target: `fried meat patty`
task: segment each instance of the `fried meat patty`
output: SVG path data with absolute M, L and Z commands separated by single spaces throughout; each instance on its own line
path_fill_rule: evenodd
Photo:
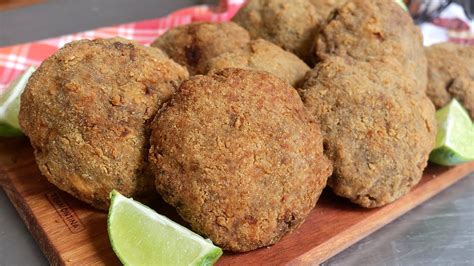
M 226 68 L 239 68 L 266 71 L 278 77 L 287 82 L 294 87 L 298 87 L 303 80 L 306 74 L 311 69 L 304 62 L 295 55 L 282 49 L 278 46 L 268 41 L 261 39 L 249 42 L 243 49 L 223 54 L 211 60 L 208 67 L 208 71 L 213 71 Z
M 183 83 L 177 93 L 166 107 L 157 115 L 152 126 L 150 161 L 156 180 L 157 189 L 166 201 L 177 208 L 178 213 L 198 232 L 209 238 L 216 244 L 227 250 L 242 252 L 274 244 L 284 235 L 299 226 L 314 206 L 331 172 L 331 166 L 322 153 L 322 141 L 319 130 L 306 111 L 296 91 L 286 83 L 265 72 L 237 69 L 225 69 L 206 76 L 198 75 Z
M 149 124 L 162 104 L 169 99 L 182 80 L 189 76 L 186 70 L 166 57 L 159 49 L 146 47 L 124 39 L 112 39 L 83 40 L 70 43 L 43 62 L 36 72 L 31 77 L 21 98 L 21 107 L 19 116 L 21 128 L 30 139 L 40 171 L 54 185 L 80 199 L 100 209 L 106 209 L 109 204 L 108 194 L 115 189 L 127 196 L 142 197 L 151 197 L 156 195 L 153 178 L 147 167 L 147 159 L 150 131 Z
M 427 94 L 435 106 L 435 107 L 440 108 L 448 104 L 452 98 L 456 98 L 468 111 L 472 119 L 474 119 L 474 46 L 469 46 L 451 43 L 441 43 L 425 48 L 426 55 L 428 60 L 428 76 L 429 80 L 428 85 Z
M 176 27 L 167 31 L 153 42 L 151 46 L 160 48 L 171 58 L 178 63 L 186 67 L 191 75 L 200 74 L 205 74 L 207 65 L 209 60 L 217 56 L 227 52 L 231 52 L 239 49 L 245 46 L 250 40 L 249 33 L 244 29 L 232 22 L 215 23 L 209 22 L 198 22 Z
M 248 30 L 252 39 L 256 39 L 261 38 L 272 42 L 286 50 L 295 54 L 307 62 L 310 62 L 312 56 L 311 51 L 314 37 L 318 30 L 318 27 L 324 19 L 318 14 L 317 9 L 309 0 L 294 0 L 290 1 L 284 0 L 249 0 L 238 12 L 232 20 Z
M 306 83 L 300 93 L 307 109 L 319 123 L 322 131 L 325 153 L 333 163 L 334 171 L 327 183 L 336 194 L 345 197 L 362 206 L 370 208 L 382 206 L 395 200 L 407 193 L 421 179 L 430 152 L 434 145 L 436 130 L 436 123 L 434 115 L 434 107 L 423 92 L 415 92 L 409 88 L 414 85 L 411 80 L 403 78 L 404 73 L 401 66 L 387 68 L 385 63 L 379 61 L 370 63 L 359 61 L 346 57 L 327 57 L 322 63 L 318 64 L 310 74 Z
M 385 0 L 351 0 L 336 10 L 316 38 L 315 45 L 315 52 L 319 62 L 329 56 L 345 56 L 366 62 L 381 60 L 385 57 L 391 57 L 397 60 L 403 67 L 406 73 L 403 77 L 412 79 L 416 82 L 412 90 L 425 91 L 427 84 L 427 63 L 423 48 L 421 32 L 407 12 L 402 9 L 395 1 Z

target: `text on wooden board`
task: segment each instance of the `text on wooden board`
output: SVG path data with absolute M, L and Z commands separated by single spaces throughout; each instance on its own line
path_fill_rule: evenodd
M 64 199 L 58 192 L 50 192 L 45 194 L 48 200 L 55 209 L 58 214 L 62 219 L 65 224 L 72 233 L 78 233 L 86 229 L 85 228 L 80 219 L 77 215 Z

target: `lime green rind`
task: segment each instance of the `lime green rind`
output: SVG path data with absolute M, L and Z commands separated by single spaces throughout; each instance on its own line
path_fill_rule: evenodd
M 430 161 L 442 165 L 446 165 L 448 166 L 460 164 L 474 160 L 474 126 L 467 112 L 457 100 L 453 99 L 450 103 L 436 112 L 436 118 L 438 125 L 438 131 L 436 139 L 436 144 L 434 149 L 430 155 Z
M 109 212 L 107 222 L 107 226 L 109 239 L 111 243 L 112 248 L 114 252 L 121 262 L 125 265 L 126 265 L 124 261 L 125 258 L 122 257 L 120 252 L 116 249 L 116 245 L 115 245 L 113 236 L 112 235 L 111 226 L 113 219 L 114 216 L 112 215 L 111 214 L 113 210 L 113 206 L 116 198 L 116 196 L 120 195 L 117 191 L 113 190 L 109 195 L 111 202 L 109 209 Z
M 26 83 L 24 83 L 20 93 L 16 95 L 16 96 L 11 103 L 5 115 L 5 121 L 11 125 L 11 126 L 20 130 L 19 118 L 20 106 L 20 102 L 21 94 L 23 91 L 26 85 Z
M 408 11 L 408 9 L 404 2 L 401 0 L 395 0 L 395 2 L 401 6 L 405 11 Z
M 447 130 L 450 126 L 450 124 L 448 120 L 449 110 L 449 106 L 445 106 L 437 111 L 435 117 L 436 115 L 437 127 L 438 127 L 434 149 L 437 149 L 444 146 L 447 136 Z
M 195 265 L 198 266 L 212 266 L 223 254 L 223 253 L 222 249 L 218 248 L 214 248 L 209 254 L 205 256 L 201 259 L 197 261 L 196 261 Z
M 448 166 L 452 166 L 468 162 L 474 160 L 474 157 L 464 157 L 460 155 L 459 154 L 448 147 L 444 147 L 433 150 L 430 155 L 429 158 L 430 161 L 440 165 Z
M 6 88 L 5 92 L 0 95 L 0 123 L 6 126 L 0 127 L 0 136 L 17 136 L 21 135 L 21 129 L 19 123 L 18 116 L 20 109 L 20 97 L 27 84 L 28 80 L 35 70 L 35 67 L 30 67 L 24 71 L 24 73 L 19 76 Z
M 157 213 L 148 207 L 140 203 L 127 198 L 113 190 L 110 195 L 112 201 L 109 213 L 108 226 L 108 231 L 113 250 L 124 265 L 212 265 L 222 254 L 222 250 L 200 236 L 188 229 Z
M 22 131 L 19 130 L 10 126 L 10 125 L 2 123 L 0 123 L 0 137 L 16 137 L 21 136 L 23 135 Z

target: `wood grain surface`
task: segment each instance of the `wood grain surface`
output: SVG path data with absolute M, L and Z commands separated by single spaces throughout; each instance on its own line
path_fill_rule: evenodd
M 93 209 L 51 185 L 40 173 L 35 163 L 32 149 L 26 138 L 0 140 L 0 183 L 46 256 L 53 265 L 115 265 L 119 264 L 110 246 L 106 229 L 107 214 Z M 218 265 L 275 265 L 279 264 L 296 265 L 304 265 L 321 263 L 366 236 L 392 221 L 467 175 L 474 171 L 474 162 L 454 167 L 443 167 L 432 165 L 428 167 L 420 184 L 404 197 L 386 207 L 368 210 L 358 207 L 346 200 L 336 197 L 329 191 L 324 192 L 316 208 L 312 211 L 304 224 L 298 229 L 273 246 L 242 254 L 233 254 L 227 253 L 219 260 Z M 154 208 L 173 219 L 182 223 L 173 208 L 161 202 L 154 202 Z

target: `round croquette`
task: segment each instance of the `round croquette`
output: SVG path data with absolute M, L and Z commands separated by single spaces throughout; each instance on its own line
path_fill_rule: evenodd
M 319 61 L 329 56 L 344 56 L 367 62 L 381 60 L 385 57 L 391 57 L 397 60 L 405 69 L 405 77 L 413 79 L 415 83 L 413 90 L 426 92 L 427 82 L 427 61 L 424 53 L 421 30 L 415 25 L 408 12 L 404 11 L 395 1 L 379 0 L 352 0 L 347 2 L 335 11 L 315 39 L 315 54 Z
M 290 1 L 284 0 L 249 0 L 238 12 L 232 20 L 244 28 L 248 30 L 252 39 L 261 38 L 272 42 L 286 50 L 295 54 L 306 62 L 310 62 L 312 57 L 312 47 L 314 38 L 319 29 L 320 24 L 326 19 L 319 14 L 317 8 L 308 0 L 294 0 Z
M 319 123 L 323 136 L 325 153 L 333 163 L 334 171 L 327 183 L 335 193 L 367 208 L 379 207 L 394 201 L 409 192 L 419 181 L 427 164 L 429 154 L 434 146 L 436 131 L 436 124 L 434 107 L 423 92 L 415 92 L 411 89 L 413 81 L 404 77 L 405 73 L 400 65 L 393 64 L 388 67 L 387 62 L 374 61 L 370 63 L 341 57 L 328 57 L 308 74 L 309 79 L 300 91 L 302 98 L 307 109 Z
M 30 79 L 21 99 L 21 107 L 19 116 L 21 128 L 30 139 L 40 171 L 54 185 L 80 199 L 100 209 L 106 209 L 109 204 L 108 194 L 114 189 L 127 196 L 146 197 L 156 194 L 152 175 L 147 168 L 147 158 L 150 130 L 149 125 L 162 104 L 169 99 L 182 80 L 189 76 L 186 70 L 166 57 L 159 49 L 146 47 L 124 39 L 112 39 L 83 40 L 70 43 L 43 62 Z
M 198 22 L 176 27 L 169 30 L 153 42 L 151 46 L 160 48 L 171 58 L 178 63 L 186 67 L 191 75 L 200 74 L 205 74 L 208 61 L 213 58 L 221 54 L 242 48 L 250 39 L 248 32 L 233 22 L 214 23 L 208 22 Z
M 427 94 L 437 109 L 447 105 L 452 98 L 458 99 L 468 111 L 472 119 L 474 119 L 474 46 L 463 45 L 452 43 L 440 43 L 425 48 L 425 52 L 428 60 L 428 76 L 429 80 L 428 85 Z
M 156 178 L 156 186 L 165 201 L 176 207 L 179 214 L 198 232 L 209 238 L 216 244 L 227 250 L 242 252 L 274 244 L 284 235 L 299 226 L 315 205 L 331 171 L 331 166 L 322 153 L 322 141 L 318 127 L 309 117 L 296 91 L 286 83 L 265 72 L 229 68 L 204 76 L 198 75 L 183 83 L 174 97 L 159 113 L 152 124 L 150 163 Z
M 242 49 L 227 53 L 210 60 L 208 70 L 213 71 L 226 68 L 240 68 L 254 70 L 266 71 L 278 77 L 287 82 L 294 87 L 298 87 L 303 80 L 306 74 L 311 68 L 295 55 L 282 49 L 278 46 L 262 39 L 258 39 L 250 42 Z

